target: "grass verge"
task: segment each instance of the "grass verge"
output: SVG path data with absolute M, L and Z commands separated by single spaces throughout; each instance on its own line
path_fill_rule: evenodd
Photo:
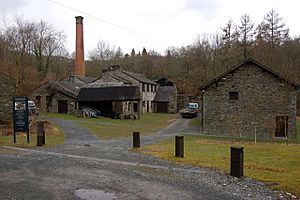
M 59 118 L 67 120 L 72 120 L 76 121 L 82 126 L 88 129 L 93 133 L 100 139 L 114 139 L 128 137 L 132 136 L 132 131 L 139 131 L 142 136 L 156 133 L 159 130 L 167 126 L 171 123 L 171 120 L 177 117 L 177 115 L 171 114 L 162 114 L 153 113 L 149 114 L 145 114 L 140 116 L 142 117 L 138 120 L 129 120 L 131 119 L 124 120 L 105 118 L 87 118 L 77 117 L 73 115 L 53 114 L 48 114 L 46 116 Z
M 0 136 L 0 146 L 9 146 L 24 147 L 24 148 L 28 147 L 32 147 L 36 146 L 37 140 L 36 142 L 37 135 L 36 137 L 36 133 L 30 134 L 30 141 L 31 142 L 27 143 L 27 138 L 26 133 L 16 133 L 16 143 L 13 143 L 13 135 L 5 136 Z M 64 143 L 64 138 L 65 138 L 64 134 L 62 130 L 56 126 L 52 124 L 49 124 L 45 130 L 45 147 L 49 147 Z
M 287 191 L 300 196 L 300 156 L 300 146 L 296 144 L 291 144 L 287 146 L 286 144 L 255 143 L 249 142 L 241 142 L 233 144 L 240 146 L 244 146 L 244 175 L 269 184 L 271 188 Z M 141 148 L 141 152 L 159 157 L 165 159 L 176 162 L 217 169 L 229 174 L 230 166 L 230 147 L 232 143 L 229 138 L 221 138 L 202 136 L 197 136 L 185 135 L 185 158 L 176 158 L 174 155 L 174 139 L 165 140 L 158 143 Z

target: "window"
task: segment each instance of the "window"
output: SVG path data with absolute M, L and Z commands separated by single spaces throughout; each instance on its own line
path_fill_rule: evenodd
M 151 85 L 147 84 L 147 92 L 150 92 L 150 86 Z
M 145 92 L 146 90 L 146 86 L 143 82 L 142 87 L 142 91 Z
M 234 91 L 236 92 L 229 92 L 229 100 L 238 100 L 238 92 Z

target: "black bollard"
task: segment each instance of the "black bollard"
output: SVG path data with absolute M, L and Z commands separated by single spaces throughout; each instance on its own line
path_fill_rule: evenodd
M 231 176 L 238 177 L 238 178 L 243 176 L 243 147 L 231 147 L 231 159 L 230 174 Z
M 184 156 L 184 136 L 175 136 L 175 155 L 176 157 L 180 157 L 183 158 Z
M 45 143 L 44 139 L 45 141 L 44 134 L 44 121 L 37 121 L 37 146 L 41 146 Z
M 133 147 L 136 148 L 140 148 L 140 132 L 133 132 Z

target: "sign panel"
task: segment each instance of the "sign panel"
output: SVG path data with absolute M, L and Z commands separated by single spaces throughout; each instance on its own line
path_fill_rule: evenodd
M 29 114 L 28 109 L 28 98 L 26 97 L 13 97 L 13 116 L 14 132 L 27 132 L 29 131 L 28 114 Z

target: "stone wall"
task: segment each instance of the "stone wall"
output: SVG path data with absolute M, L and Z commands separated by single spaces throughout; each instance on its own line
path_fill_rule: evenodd
M 174 86 L 175 91 L 174 94 L 169 97 L 168 109 L 168 113 L 173 113 L 171 114 L 177 113 L 177 88 Z
M 12 120 L 12 110 L 13 110 L 12 106 L 12 102 L 13 96 L 17 95 L 16 94 L 15 86 L 14 85 L 14 81 L 7 76 L 3 74 L 0 74 L 0 104 L 1 108 L 0 111 L 0 123 L 13 121 Z
M 56 113 L 58 113 L 58 101 L 63 101 L 67 102 L 68 106 L 68 113 L 66 114 L 74 113 L 75 109 L 76 101 L 75 99 L 67 96 L 61 93 L 57 92 L 56 92 L 51 95 L 53 95 L 51 99 L 49 108 L 48 108 L 47 112 Z M 44 98 L 46 98 L 45 95 Z
M 268 71 L 253 64 L 245 64 L 236 70 L 226 75 L 207 87 L 204 92 L 203 99 L 203 134 L 216 134 L 254 137 L 255 129 L 258 137 L 263 138 L 268 138 L 269 136 L 270 130 L 274 130 L 276 118 L 276 116 L 284 115 L 288 115 L 288 134 L 290 138 L 294 138 L 296 129 L 296 89 L 275 75 Z M 238 100 L 230 100 L 230 96 L 229 92 L 238 92 Z
M 139 87 L 139 89 L 141 96 L 141 100 L 140 109 L 141 113 L 147 113 L 148 110 L 150 114 L 151 113 L 154 112 L 154 105 L 152 101 L 153 101 L 157 91 L 158 85 L 144 83 L 140 82 L 134 78 L 130 76 L 123 73 L 122 71 L 118 70 L 114 70 L 112 71 L 108 71 L 104 72 L 102 78 L 100 79 L 103 79 L 102 82 L 109 82 L 117 79 L 111 78 L 114 75 L 121 77 L 125 79 L 133 85 Z M 146 89 L 149 87 L 149 90 Z M 151 87 L 151 91 L 150 89 Z

